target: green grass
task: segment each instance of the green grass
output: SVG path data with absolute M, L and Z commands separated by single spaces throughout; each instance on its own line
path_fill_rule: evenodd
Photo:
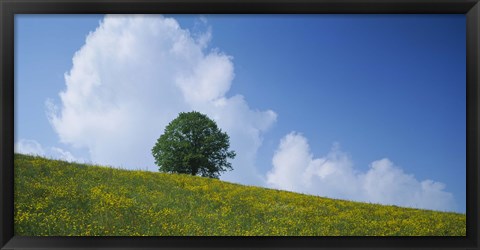
M 28 236 L 104 236 L 108 235 L 125 236 L 145 235 L 150 236 L 179 235 L 253 235 L 285 236 L 302 235 L 327 236 L 350 235 L 362 236 L 399 235 L 417 236 L 436 235 L 466 236 L 466 216 L 462 214 L 405 208 L 331 199 L 277 190 L 233 184 L 214 179 L 183 175 L 123 170 L 106 167 L 77 164 L 31 156 L 15 154 L 15 235 Z

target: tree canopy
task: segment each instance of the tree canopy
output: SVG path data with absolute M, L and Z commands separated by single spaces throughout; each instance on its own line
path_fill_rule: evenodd
M 195 111 L 190 112 L 182 112 L 166 126 L 164 133 L 160 136 L 152 149 L 152 153 L 156 163 L 159 167 L 159 171 L 173 173 L 181 173 L 195 175 L 200 175 L 204 177 L 218 178 L 222 172 L 233 169 L 228 159 L 233 159 L 237 154 L 233 151 L 229 151 L 230 144 L 228 135 L 219 128 L 216 123 L 207 116 Z

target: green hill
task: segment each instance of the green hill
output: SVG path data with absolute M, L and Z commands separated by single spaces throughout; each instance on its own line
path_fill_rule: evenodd
M 15 154 L 15 234 L 24 236 L 111 235 L 133 236 L 140 235 L 156 236 L 171 235 L 285 235 L 314 235 L 318 236 L 355 235 L 409 235 L 413 236 L 434 235 L 453 235 L 464 236 L 466 232 L 466 216 L 462 214 L 441 212 L 338 200 L 269 189 L 233 184 L 214 179 L 185 175 L 123 170 L 112 168 L 71 163 L 31 156 Z

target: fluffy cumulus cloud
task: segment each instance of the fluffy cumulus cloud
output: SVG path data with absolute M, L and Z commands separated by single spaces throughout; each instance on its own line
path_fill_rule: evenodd
M 84 160 L 80 158 L 74 156 L 69 152 L 57 147 L 45 147 L 41 145 L 41 144 L 34 140 L 21 139 L 14 144 L 14 152 L 19 153 L 31 155 L 48 157 L 49 158 L 63 160 L 73 162 L 84 162 Z
M 254 165 L 257 150 L 262 142 L 262 134 L 276 121 L 276 114 L 271 110 L 260 111 L 252 109 L 241 95 L 227 96 L 234 77 L 233 58 L 217 49 L 207 50 L 208 44 L 212 36 L 209 28 L 203 33 L 192 33 L 188 30 L 181 28 L 176 20 L 158 15 L 109 15 L 104 18 L 97 29 L 89 34 L 83 47 L 75 53 L 71 70 L 65 74 L 66 89 L 59 93 L 60 100 L 56 103 L 52 99 L 47 102 L 49 119 L 61 142 L 77 147 L 88 148 L 92 162 L 128 168 L 146 168 L 153 171 L 157 170 L 151 153 L 151 149 L 167 124 L 181 112 L 195 110 L 206 114 L 217 122 L 220 128 L 231 136 L 231 148 L 237 152 L 237 156 L 233 161 L 234 171 L 224 174 L 221 179 L 249 184 L 260 184 L 264 181 Z
M 311 153 L 307 139 L 303 135 L 293 132 L 283 138 L 273 158 L 273 168 L 267 174 L 267 182 L 270 187 L 298 192 L 306 193 L 329 197 L 368 202 L 447 211 L 454 211 L 456 207 L 453 195 L 446 191 L 443 183 L 427 180 L 419 181 L 412 175 L 406 173 L 399 167 L 394 165 L 390 160 L 386 158 L 375 161 L 370 164 L 368 171 L 362 172 L 355 169 L 350 156 L 340 150 L 339 144 L 335 144 L 327 155 L 316 159 Z

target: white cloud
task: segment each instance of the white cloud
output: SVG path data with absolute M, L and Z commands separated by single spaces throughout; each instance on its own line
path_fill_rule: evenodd
M 339 145 L 335 144 L 331 150 L 326 156 L 319 158 L 314 158 L 310 151 L 309 145 L 306 138 L 300 134 L 292 132 L 282 139 L 272 161 L 273 167 L 267 174 L 267 182 L 270 187 L 287 190 L 335 198 L 419 208 L 449 211 L 454 211 L 456 207 L 454 198 L 451 193 L 444 191 L 445 184 L 429 180 L 419 181 L 413 175 L 407 174 L 399 167 L 394 165 L 390 160 L 386 158 L 372 162 L 368 171 L 362 172 L 355 169 L 350 156 L 340 150 Z
M 134 169 L 145 168 L 154 171 L 158 170 L 151 154 L 151 149 L 167 124 L 181 112 L 195 110 L 205 113 L 216 121 L 220 128 L 228 133 L 231 139 L 231 148 L 237 152 L 237 156 L 232 162 L 235 171 L 226 173 L 220 177 L 229 181 L 261 185 L 264 181 L 254 165 L 257 150 L 262 142 L 262 135 L 276 120 L 276 115 L 272 110 L 260 111 L 251 109 L 243 97 L 239 95 L 227 97 L 234 75 L 233 58 L 217 50 L 205 51 L 212 36 L 210 28 L 202 34 L 192 34 L 187 30 L 181 28 L 176 20 L 158 15 L 107 15 L 96 30 L 89 34 L 84 45 L 73 57 L 73 68 L 65 75 L 66 89 L 60 93 L 60 105 L 53 105 L 51 101 L 47 103 L 49 120 L 63 143 L 88 149 L 93 162 Z
M 60 148 L 55 147 L 51 147 L 50 149 L 54 156 L 55 155 L 57 156 L 52 158 L 65 160 L 71 162 L 82 162 L 84 161 L 80 159 L 73 156 L 71 153 Z
M 45 147 L 41 145 L 41 144 L 34 140 L 21 139 L 14 144 L 14 151 L 17 153 L 47 157 L 47 158 L 56 159 L 72 162 L 84 162 L 83 158 L 78 158 L 74 156 L 69 152 L 63 149 L 56 147 Z
M 20 153 L 32 155 L 45 155 L 45 152 L 43 148 L 37 141 L 33 140 L 30 140 L 22 139 L 20 140 L 14 144 L 14 150 L 16 153 Z

